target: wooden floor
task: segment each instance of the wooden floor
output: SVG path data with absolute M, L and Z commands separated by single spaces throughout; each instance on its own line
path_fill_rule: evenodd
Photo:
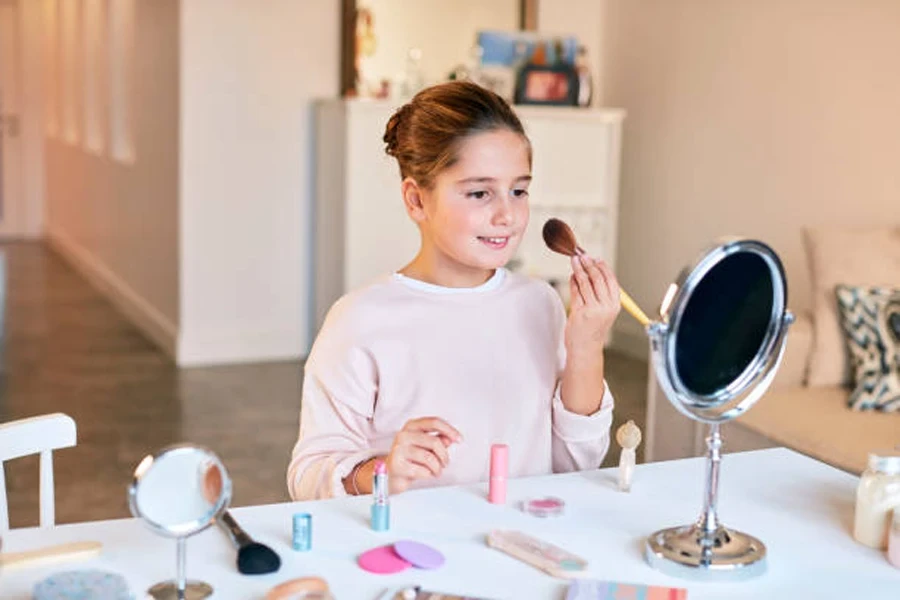
M 234 480 L 234 505 L 286 501 L 285 471 L 297 433 L 302 369 L 301 363 L 276 363 L 179 370 L 104 299 L 56 255 L 37 243 L 0 244 L 0 422 L 53 412 L 65 412 L 75 419 L 78 429 L 78 446 L 54 453 L 58 523 L 129 516 L 125 492 L 135 466 L 147 454 L 171 443 L 187 441 L 208 446 L 221 456 Z M 632 419 L 644 427 L 645 364 L 611 353 L 607 360 L 608 381 L 617 399 L 616 424 Z M 38 460 L 31 457 L 5 463 L 12 528 L 37 524 Z M 617 461 L 618 450 L 615 446 L 607 458 L 607 465 Z

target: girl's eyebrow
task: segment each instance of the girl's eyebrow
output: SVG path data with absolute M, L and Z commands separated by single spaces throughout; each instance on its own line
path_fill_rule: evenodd
M 490 177 L 471 177 L 456 181 L 457 184 L 478 183 L 491 183 L 496 182 L 496 178 Z M 518 182 L 532 181 L 532 175 L 521 175 L 514 180 Z

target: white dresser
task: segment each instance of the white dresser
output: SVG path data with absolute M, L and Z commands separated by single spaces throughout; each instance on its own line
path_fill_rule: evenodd
M 314 247 L 314 323 L 317 331 L 330 305 L 344 293 L 405 265 L 417 252 L 419 245 L 419 231 L 405 213 L 400 192 L 400 177 L 396 161 L 385 154 L 382 139 L 386 123 L 397 105 L 391 102 L 335 99 L 318 102 L 316 109 L 316 189 Z M 569 222 L 587 251 L 615 265 L 622 110 L 519 106 L 515 107 L 532 142 L 534 156 L 530 226 L 516 258 L 518 269 L 531 275 L 563 283 L 561 293 L 567 294 L 568 260 L 548 251 L 540 238 L 544 220 L 554 215 Z

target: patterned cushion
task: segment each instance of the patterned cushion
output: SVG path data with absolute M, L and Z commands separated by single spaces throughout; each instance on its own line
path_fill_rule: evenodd
M 900 289 L 837 286 L 836 295 L 846 342 L 854 372 L 854 389 L 849 400 L 850 407 L 855 410 L 900 411 Z

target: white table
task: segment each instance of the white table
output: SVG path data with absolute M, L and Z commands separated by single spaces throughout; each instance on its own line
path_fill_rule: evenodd
M 281 554 L 284 564 L 277 574 L 252 577 L 239 575 L 234 566 L 235 554 L 219 529 L 209 529 L 188 541 L 187 577 L 208 581 L 217 589 L 214 598 L 261 599 L 268 588 L 286 579 L 313 574 L 327 578 L 338 600 L 377 599 L 386 589 L 408 584 L 499 599 L 562 599 L 566 584 L 485 546 L 484 535 L 494 528 L 520 529 L 586 557 L 595 578 L 686 587 L 689 599 L 718 598 L 868 598 L 900 598 L 900 571 L 888 563 L 882 553 L 855 543 L 851 536 L 857 478 L 783 448 L 728 455 L 723 460 L 720 512 L 725 524 L 759 537 L 769 548 L 769 570 L 762 578 L 740 583 L 699 583 L 667 577 L 648 567 L 641 556 L 645 536 L 658 529 L 694 521 L 701 508 L 704 462 L 699 458 L 638 466 L 630 495 L 615 490 L 615 469 L 509 481 L 508 507 L 491 505 L 485 499 L 485 486 L 435 489 L 406 493 L 392 498 L 392 530 L 376 534 L 368 527 L 369 497 L 239 508 L 232 512 L 249 533 Z M 86 563 L 0 573 L 0 599 L 27 599 L 34 584 L 54 571 L 76 568 L 98 568 L 123 573 L 138 598 L 151 583 L 173 577 L 175 568 L 175 543 L 151 533 L 139 520 L 117 520 L 59 526 L 53 530 L 21 529 L 4 535 L 4 550 L 14 551 L 74 540 L 101 540 L 105 546 L 101 558 Z M 380 576 L 365 573 L 356 566 L 355 557 L 364 550 L 400 539 L 414 539 L 434 545 L 446 555 L 447 562 L 439 571 Z M 568 502 L 565 516 L 539 520 L 515 509 L 514 502 L 529 495 L 556 495 Z M 297 553 L 290 548 L 291 514 L 301 511 L 313 514 L 313 551 Z

